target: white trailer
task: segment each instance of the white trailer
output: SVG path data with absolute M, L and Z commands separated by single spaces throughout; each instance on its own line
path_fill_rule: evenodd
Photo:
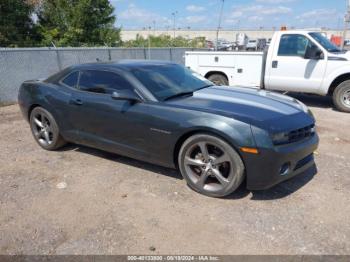
M 331 43 L 321 32 L 305 31 L 281 31 L 275 33 L 266 52 L 186 52 L 185 58 L 187 66 L 218 85 L 251 87 L 271 90 L 309 93 L 321 95 L 332 95 L 334 103 L 339 110 L 350 113 L 350 53 L 341 50 Z

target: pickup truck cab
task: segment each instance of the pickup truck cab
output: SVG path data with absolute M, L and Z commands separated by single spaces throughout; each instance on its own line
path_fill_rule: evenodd
M 251 87 L 277 91 L 310 93 L 324 96 L 328 95 L 333 96 L 333 101 L 338 110 L 345 112 L 350 112 L 350 52 L 343 51 L 329 41 L 322 32 L 306 31 L 280 31 L 275 33 L 268 48 L 265 52 L 186 52 L 185 58 L 186 62 L 186 66 L 219 85 Z

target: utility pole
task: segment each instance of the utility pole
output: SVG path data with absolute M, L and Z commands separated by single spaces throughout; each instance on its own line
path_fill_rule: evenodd
M 344 26 L 343 37 L 341 45 L 342 50 L 344 47 L 344 43 L 346 39 L 347 35 L 347 31 L 349 27 L 350 19 L 350 0 L 348 0 L 347 3 L 347 9 L 344 20 Z
M 151 32 L 150 34 L 151 30 L 151 26 L 149 26 L 148 29 L 148 59 L 151 60 L 151 40 L 150 36 Z
M 176 11 L 172 13 L 173 19 L 173 31 L 174 29 L 173 36 L 175 40 L 176 37 L 176 15 L 179 13 Z
M 219 18 L 219 22 L 216 34 L 216 51 L 218 50 L 218 46 L 219 32 L 221 28 L 222 14 L 223 16 L 224 1 L 226 0 L 220 0 L 222 1 L 220 14 Z

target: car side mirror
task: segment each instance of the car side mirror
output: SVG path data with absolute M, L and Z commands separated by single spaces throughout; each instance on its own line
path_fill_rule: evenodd
M 127 89 L 123 90 L 114 91 L 111 96 L 113 100 L 121 100 L 130 101 L 135 103 L 142 102 L 141 98 L 131 90 Z
M 308 48 L 306 52 L 304 57 L 305 59 L 320 60 L 324 59 L 324 55 L 322 51 L 323 50 L 321 50 L 317 47 L 316 46 L 312 48 Z

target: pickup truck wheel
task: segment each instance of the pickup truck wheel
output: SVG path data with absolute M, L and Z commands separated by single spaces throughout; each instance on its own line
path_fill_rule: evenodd
M 338 86 L 335 90 L 333 94 L 333 100 L 334 104 L 339 111 L 346 112 L 350 113 L 350 80 L 346 81 L 345 81 Z
M 220 86 L 227 86 L 229 85 L 228 80 L 224 75 L 220 74 L 213 74 L 208 77 L 208 80 L 214 83 L 215 85 Z

